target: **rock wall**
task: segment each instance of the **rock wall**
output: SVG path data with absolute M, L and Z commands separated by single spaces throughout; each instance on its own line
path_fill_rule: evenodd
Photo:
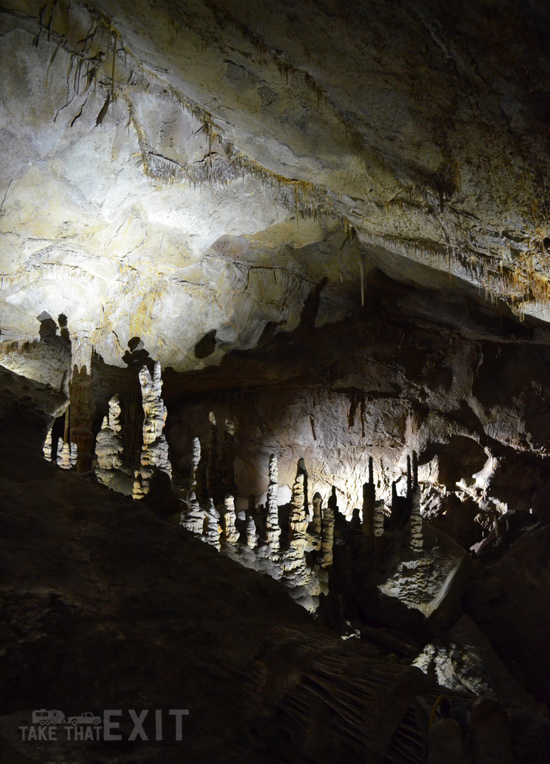
M 423 511 L 433 517 L 446 512 L 449 528 L 457 514 L 472 517 L 480 511 L 502 513 L 506 508 L 547 514 L 550 443 L 550 424 L 546 407 L 546 368 L 550 360 L 550 348 L 519 323 L 517 339 L 504 339 L 474 326 L 467 334 L 450 326 L 442 328 L 399 310 L 397 300 L 389 311 L 389 296 L 371 305 L 371 313 L 363 319 L 320 328 L 303 335 L 290 335 L 271 347 L 271 352 L 242 354 L 206 375 L 194 377 L 193 384 L 209 387 L 207 404 L 196 391 L 184 402 L 172 404 L 168 434 L 177 474 L 188 474 L 193 436 L 208 442 L 208 411 L 213 410 L 218 421 L 235 420 L 236 455 L 235 472 L 240 507 L 254 494 L 259 505 L 267 503 L 269 458 L 274 452 L 278 459 L 279 504 L 289 502 L 298 459 L 303 458 L 307 467 L 310 497 L 318 491 L 325 501 L 335 485 L 340 509 L 349 517 L 354 507 L 363 507 L 363 486 L 369 475 L 369 458 L 373 458 L 377 497 L 389 505 L 395 479 L 398 496 L 407 493 L 407 456 L 416 450 Z M 238 366 L 252 387 L 223 391 L 223 386 L 234 382 L 233 369 Z M 476 541 L 475 529 L 461 544 Z M 279 371 L 289 380 L 274 383 Z

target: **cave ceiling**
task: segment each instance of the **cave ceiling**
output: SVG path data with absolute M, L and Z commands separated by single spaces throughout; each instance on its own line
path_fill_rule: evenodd
M 258 4 L 247 0 L 126 1 L 8 0 L 0 6 L 2 78 L 0 90 L 0 297 L 1 363 L 21 373 L 14 344 L 39 338 L 40 317 L 66 315 L 75 363 L 85 363 L 93 348 L 109 364 L 123 366 L 130 340 L 138 337 L 150 356 L 181 372 L 219 363 L 228 351 L 255 348 L 269 326 L 278 333 L 298 327 L 306 300 L 321 285 L 316 326 L 348 318 L 361 309 L 362 283 L 376 267 L 394 279 L 432 289 L 462 291 L 521 317 L 549 321 L 550 232 L 547 192 L 550 98 L 547 47 L 550 13 L 536 2 L 340 2 L 328 0 Z

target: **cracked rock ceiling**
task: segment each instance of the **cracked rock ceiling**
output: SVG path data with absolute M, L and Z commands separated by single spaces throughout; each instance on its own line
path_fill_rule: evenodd
M 151 356 L 180 371 L 219 362 L 227 350 L 254 348 L 269 322 L 286 332 L 298 326 L 305 298 L 325 278 L 316 325 L 348 316 L 360 307 L 362 273 L 379 266 L 391 277 L 428 286 L 465 288 L 518 314 L 548 320 L 550 233 L 546 188 L 550 110 L 548 39 L 550 13 L 537 2 L 444 2 L 420 0 L 353 2 L 321 0 L 259 4 L 248 0 L 126 1 L 8 0 L 0 5 L 2 78 L 0 88 L 0 326 L 3 343 L 37 338 L 41 313 L 66 314 L 75 352 L 85 359 L 92 347 L 109 363 L 119 365 L 132 337 L 140 337 Z M 209 353 L 195 353 L 197 342 L 216 331 Z M 0 359 L 10 367 L 9 350 Z

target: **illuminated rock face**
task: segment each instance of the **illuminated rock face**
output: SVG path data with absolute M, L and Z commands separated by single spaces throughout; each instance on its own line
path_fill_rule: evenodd
M 468 285 L 525 313 L 548 318 L 546 299 L 550 244 L 543 180 L 548 170 L 548 123 L 530 95 L 547 76 L 537 31 L 548 23 L 545 11 L 527 7 L 508 24 L 506 8 L 493 18 L 483 6 L 464 14 L 461 2 L 451 2 L 441 16 L 431 8 L 385 10 L 375 5 L 323 10 L 306 1 L 292 18 L 277 4 L 259 12 L 255 3 L 228 2 L 219 13 L 202 0 L 157 6 L 154 13 L 146 1 L 99 0 L 93 19 L 83 3 L 57 2 L 45 22 L 39 1 L 14 0 L 1 14 L 2 111 L 0 116 L 2 243 L 0 250 L 2 341 L 35 339 L 38 314 L 66 315 L 71 337 L 85 338 L 107 362 L 120 366 L 130 340 L 140 336 L 150 356 L 180 371 L 218 363 L 229 350 L 255 347 L 268 331 L 290 331 L 297 326 L 312 284 L 328 279 L 316 321 L 320 324 L 346 316 L 364 301 L 364 280 L 374 266 L 400 279 L 437 287 Z M 529 40 L 529 56 L 522 55 L 522 80 L 508 51 Z

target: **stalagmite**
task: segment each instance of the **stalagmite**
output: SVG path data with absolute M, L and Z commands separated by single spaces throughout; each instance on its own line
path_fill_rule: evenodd
M 143 431 L 143 445 L 141 455 L 141 468 L 134 482 L 134 498 L 138 499 L 149 492 L 149 483 L 156 469 L 165 472 L 171 477 L 172 472 L 169 457 L 168 444 L 163 432 L 167 411 L 161 396 L 162 388 L 161 366 L 159 361 L 155 362 L 153 377 L 147 367 L 143 366 L 139 374 L 139 378 L 142 394 L 142 402 L 144 414 Z
M 236 528 L 236 518 L 234 497 L 230 495 L 227 495 L 224 500 L 225 509 L 224 518 L 224 533 L 226 542 L 234 545 L 238 543 L 239 539 L 239 534 Z
M 382 500 L 375 501 L 374 518 L 373 526 L 374 530 L 374 534 L 377 538 L 382 536 L 384 532 L 384 522 L 385 518 L 384 507 L 384 501 Z
M 71 459 L 71 447 L 70 443 L 63 440 L 63 438 L 59 438 L 57 448 L 57 459 L 56 457 L 57 465 L 62 469 L 69 470 L 72 468 Z
M 369 481 L 363 485 L 363 533 L 369 538 L 374 537 L 374 524 L 375 504 L 376 500 L 374 479 L 373 470 L 373 458 L 369 457 Z
M 195 491 L 189 491 L 187 498 L 188 510 L 181 513 L 181 525 L 187 530 L 197 535 L 202 535 L 205 517 L 205 511 L 201 508 L 196 496 Z
M 323 498 L 318 491 L 313 496 L 312 502 L 313 506 L 313 517 L 311 521 L 311 533 L 318 538 L 320 545 L 321 539 L 321 535 L 323 528 L 323 509 L 322 511 Z
M 92 428 L 95 410 L 95 404 L 92 383 L 92 378 L 87 366 L 80 367 L 75 364 L 73 368 L 72 377 L 69 383 L 70 409 L 70 440 L 75 446 L 77 453 L 76 468 L 78 472 L 89 472 L 92 468 L 93 456 L 94 436 Z
M 214 412 L 209 412 L 209 437 L 208 452 L 206 470 L 206 485 L 207 495 L 213 497 L 217 497 L 219 492 L 218 469 L 218 443 L 216 418 Z
M 303 475 L 303 482 L 304 504 L 306 515 L 306 517 L 309 517 L 309 504 L 308 481 L 309 477 L 304 458 L 302 457 L 298 460 L 297 471 L 297 475 Z
M 255 522 L 253 517 L 250 515 L 247 521 L 246 532 L 246 536 L 247 544 L 251 549 L 255 549 L 257 545 L 258 541 L 258 536 Z
M 202 540 L 215 548 L 219 551 L 221 550 L 220 536 L 222 532 L 222 529 L 218 521 L 214 516 L 207 514 L 204 523 L 204 531 L 202 536 Z
M 70 452 L 69 457 L 71 469 L 77 468 L 78 458 L 78 447 L 76 443 L 70 443 Z
M 236 493 L 236 489 L 234 469 L 235 449 L 235 423 L 226 418 L 222 459 L 222 482 L 225 491 Z
M 43 454 L 45 459 L 52 462 L 52 450 L 53 446 L 52 439 L 52 434 L 53 424 L 48 430 L 46 436 L 43 447 Z
M 418 483 L 418 474 L 417 457 L 416 452 L 413 452 L 413 473 L 412 478 L 411 501 L 410 532 L 410 549 L 415 553 L 420 553 L 423 547 L 422 518 L 420 508 L 420 504 L 421 496 L 420 487 Z
M 193 440 L 192 451 L 192 456 L 190 480 L 190 488 L 196 491 L 198 486 L 198 471 L 201 458 L 201 444 L 199 438 L 195 437 Z
M 293 487 L 289 520 L 289 546 L 284 556 L 283 567 L 285 574 L 291 573 L 299 579 L 303 577 L 307 574 L 307 570 L 305 562 L 305 549 L 307 541 L 306 532 L 308 523 L 305 508 L 304 485 L 304 474 L 300 472 L 297 476 Z
M 122 428 L 120 422 L 121 408 L 118 395 L 114 395 L 109 402 L 109 414 L 104 417 L 101 429 L 97 436 L 95 451 L 97 462 L 95 473 L 99 481 L 107 486 L 112 482 L 115 472 L 123 466 L 122 456 L 123 445 L 120 433 Z
M 331 501 L 328 506 L 322 508 L 322 537 L 320 563 L 321 567 L 327 568 L 333 565 L 333 544 L 334 536 L 335 510 Z
M 420 511 L 420 489 L 417 485 L 412 492 L 412 500 L 410 524 L 410 547 L 413 552 L 418 553 L 422 551 L 423 542 L 422 527 L 422 517 Z
M 266 529 L 267 541 L 273 552 L 277 552 L 279 548 L 281 530 L 279 525 L 278 490 L 278 464 L 276 455 L 272 454 L 269 461 L 269 483 L 267 493 L 267 506 Z

